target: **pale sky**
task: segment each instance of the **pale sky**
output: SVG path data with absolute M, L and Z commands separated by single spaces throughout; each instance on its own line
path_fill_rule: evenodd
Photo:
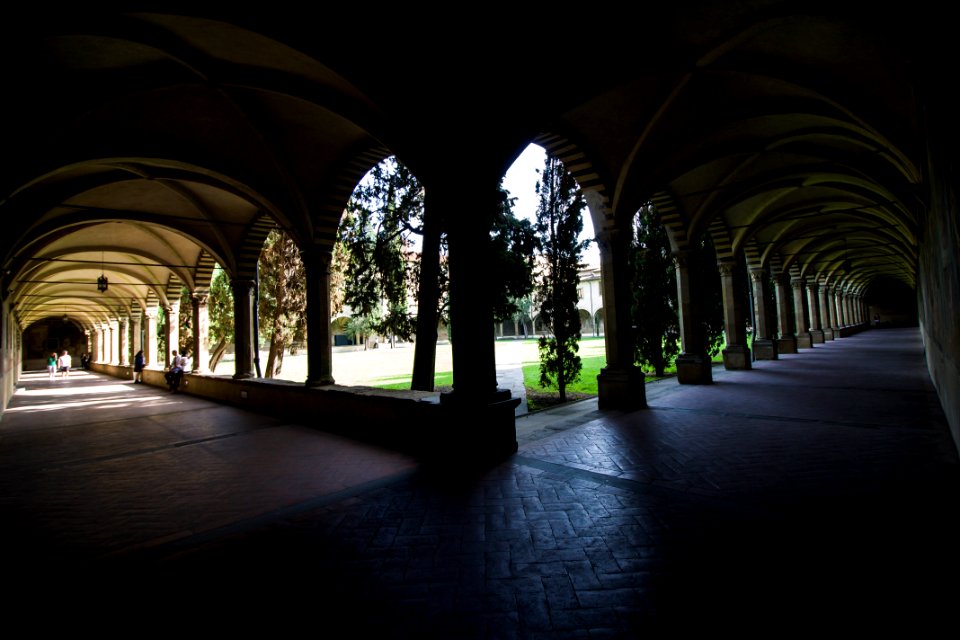
M 538 171 L 543 169 L 545 158 L 545 150 L 540 146 L 531 144 L 521 153 L 505 174 L 503 184 L 511 196 L 516 198 L 514 205 L 514 214 L 519 218 L 523 218 L 535 221 L 539 198 L 535 191 L 535 186 L 539 176 Z M 599 266 L 599 253 L 596 243 L 592 243 L 583 254 L 583 261 L 593 266 Z M 594 239 L 594 234 L 591 217 L 585 209 L 583 216 L 583 232 L 580 239 Z

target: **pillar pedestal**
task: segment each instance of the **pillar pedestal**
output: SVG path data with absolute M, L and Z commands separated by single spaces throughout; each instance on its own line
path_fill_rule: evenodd
M 724 366 L 726 370 L 743 370 L 752 368 L 750 350 L 744 345 L 738 345 L 732 344 L 725 348 L 722 353 Z
M 780 337 L 776 342 L 777 348 L 779 354 L 796 354 L 798 347 L 796 336 L 791 336 Z
M 627 370 L 614 370 L 604 367 L 597 377 L 598 385 L 598 409 L 634 410 L 647 408 L 645 392 L 645 377 L 641 369 L 634 367 Z
M 679 384 L 710 384 L 713 382 L 712 377 L 712 364 L 710 358 L 704 355 L 690 354 L 682 354 L 676 358 L 676 365 L 678 380 Z
M 774 360 L 778 359 L 778 342 L 770 339 L 757 339 L 752 342 L 754 358 L 758 360 Z
M 796 334 L 796 340 L 797 348 L 813 348 L 813 339 L 810 332 L 804 332 Z
M 822 344 L 825 342 L 824 333 L 821 329 L 813 329 L 809 331 L 813 344 Z
M 509 390 L 499 390 L 487 401 L 463 397 L 454 392 L 440 394 L 438 420 L 434 426 L 428 442 L 424 443 L 424 452 L 430 460 L 440 464 L 450 463 L 458 465 L 465 460 L 474 465 L 496 464 L 518 451 L 515 415 L 516 409 L 522 398 L 512 397 Z

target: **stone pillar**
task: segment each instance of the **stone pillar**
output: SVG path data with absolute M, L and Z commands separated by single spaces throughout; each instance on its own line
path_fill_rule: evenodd
M 604 336 L 606 363 L 598 376 L 598 408 L 632 410 L 646 407 L 644 374 L 634 363 L 634 349 L 635 341 L 633 329 L 631 284 L 628 263 L 630 235 L 619 229 L 605 229 L 598 235 L 601 263 L 605 324 Z
M 117 365 L 119 361 L 119 337 L 118 321 L 112 318 L 109 322 L 109 358 L 108 360 L 110 364 Z
M 682 384 L 712 384 L 712 364 L 707 351 L 699 320 L 698 300 L 696 283 L 692 280 L 689 267 L 690 253 L 685 251 L 674 254 L 678 292 L 678 314 L 681 337 L 681 353 L 676 360 L 678 382 Z
M 108 323 L 104 323 L 100 325 L 101 337 L 101 345 L 100 362 L 108 365 L 111 361 L 111 344 L 112 336 L 110 331 L 110 327 Z
M 167 348 L 164 357 L 164 365 L 169 366 L 172 356 L 172 351 L 176 350 L 178 353 L 182 350 L 179 344 L 179 326 L 180 302 L 178 298 L 177 300 L 171 300 L 169 305 L 165 307 L 166 315 L 166 323 L 164 328 L 165 332 Z
M 145 320 L 145 341 L 144 350 L 145 366 L 161 367 L 165 360 L 158 352 L 158 336 L 157 319 L 159 310 L 157 306 L 152 306 L 144 310 Z
M 309 338 L 307 355 L 308 365 L 306 384 L 309 388 L 334 384 L 335 380 L 332 374 L 332 338 L 330 326 L 330 273 L 331 253 L 319 247 L 313 247 L 301 253 L 305 270 L 307 293 L 307 334 Z
M 93 331 L 92 340 L 91 359 L 95 362 L 102 362 L 101 343 L 101 331 L 99 326 L 95 326 Z
M 822 344 L 824 341 L 824 336 L 820 323 L 819 300 L 819 293 L 818 295 L 819 286 L 815 281 L 807 285 L 807 292 L 810 333 L 813 344 Z
M 135 354 L 136 352 L 144 349 L 143 338 L 141 330 L 142 322 L 142 315 L 139 309 L 137 307 L 136 310 L 131 317 L 131 340 L 132 347 L 131 351 Z
M 811 335 L 807 327 L 807 320 L 808 316 L 804 298 L 804 281 L 801 279 L 791 279 L 791 285 L 794 293 L 795 323 L 796 323 L 795 332 L 798 348 L 812 348 L 813 342 Z
M 234 299 L 234 326 L 235 364 L 234 379 L 246 379 L 255 377 L 254 366 L 254 353 L 258 346 L 258 340 L 254 333 L 254 322 L 255 304 L 254 295 L 255 283 L 251 280 L 234 279 L 231 283 Z
M 726 346 L 723 351 L 723 360 L 724 366 L 727 370 L 752 369 L 751 355 L 747 345 L 745 322 L 742 298 L 738 289 L 736 278 L 736 263 L 727 261 L 719 261 L 718 265 L 721 279 L 724 315 L 724 328 L 726 340 Z
M 821 308 L 825 314 L 823 322 L 825 334 L 825 339 L 831 340 L 839 337 L 837 328 L 835 324 L 833 304 L 833 288 L 828 285 L 821 286 L 822 300 Z M 829 329 L 829 337 L 826 334 Z
M 825 284 L 820 286 L 819 297 L 820 304 L 819 307 L 820 313 L 821 329 L 823 332 L 824 340 L 834 340 L 834 335 L 831 326 L 829 298 L 829 288 Z
M 790 294 L 788 288 L 787 277 L 784 273 L 775 278 L 777 309 L 779 336 L 777 343 L 777 349 L 778 353 L 792 354 L 797 353 L 797 340 L 796 336 L 792 330 L 790 319 Z
M 192 351 L 192 373 L 209 373 L 209 327 L 208 294 L 195 292 L 191 296 L 192 314 L 194 327 Z
M 842 292 L 840 288 L 835 286 L 832 291 L 833 297 L 833 303 L 832 307 L 834 318 L 834 327 L 839 330 L 845 326 L 842 304 Z M 841 335 L 838 330 L 837 335 Z
M 754 357 L 759 360 L 769 360 L 778 359 L 778 353 L 777 344 L 772 338 L 767 312 L 766 295 L 767 290 L 766 283 L 766 273 L 761 269 L 751 269 L 749 275 L 753 294 L 755 333 L 753 344 Z
M 119 362 L 120 366 L 126 366 L 130 365 L 129 317 L 124 315 L 119 318 Z
M 483 167 L 476 167 L 477 173 L 467 171 L 446 177 L 448 182 L 457 179 L 462 185 L 463 175 L 472 175 L 468 191 L 472 197 L 445 200 L 442 204 L 446 209 L 456 210 L 456 215 L 445 215 L 448 233 L 449 305 L 453 370 L 453 391 L 439 396 L 446 424 L 437 434 L 441 455 L 448 455 L 447 451 L 451 445 L 464 452 L 464 447 L 480 459 L 500 458 L 517 450 L 515 411 L 522 399 L 511 397 L 510 389 L 498 389 L 497 385 L 491 281 L 486 271 L 480 267 L 488 260 L 489 236 L 493 223 L 501 205 L 501 196 L 498 189 L 499 177 L 483 181 Z

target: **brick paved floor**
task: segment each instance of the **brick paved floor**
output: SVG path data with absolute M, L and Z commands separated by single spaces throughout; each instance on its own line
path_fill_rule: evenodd
M 922 362 L 922 349 L 916 329 L 872 330 L 735 372 L 717 370 L 714 385 L 693 387 L 666 382 L 648 388 L 649 409 L 630 413 L 586 411 L 579 426 L 558 413 L 563 429 L 549 430 L 549 414 L 530 416 L 518 454 L 491 469 L 458 468 L 456 450 L 442 469 L 424 468 L 404 456 L 271 418 L 88 374 L 58 383 L 28 376 L 0 425 L 0 490 L 7 583 L 18 586 L 6 600 L 15 619 L 19 604 L 41 599 L 63 613 L 45 622 L 124 635 L 132 618 L 140 631 L 313 633 L 338 638 L 524 638 L 685 637 L 694 632 L 770 638 L 900 630 L 918 638 L 955 621 L 958 594 L 960 462 Z

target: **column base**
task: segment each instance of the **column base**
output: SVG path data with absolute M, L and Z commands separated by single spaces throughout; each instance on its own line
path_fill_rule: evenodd
M 758 360 L 774 360 L 778 359 L 778 344 L 776 341 L 768 339 L 755 339 L 752 343 L 754 358 Z
M 713 382 L 712 377 L 712 364 L 710 359 L 707 355 L 691 354 L 684 353 L 677 357 L 676 362 L 677 375 L 679 384 L 710 384 Z
M 332 375 L 328 375 L 313 379 L 308 378 L 305 383 L 306 388 L 317 388 L 331 385 L 335 384 L 335 380 Z
M 796 336 L 792 336 L 779 337 L 776 342 L 778 354 L 796 354 L 798 346 Z
M 797 346 L 798 349 L 803 348 L 813 348 L 813 340 L 811 334 L 808 332 L 803 332 L 795 335 Z
M 744 345 L 731 344 L 722 351 L 724 368 L 728 370 L 744 370 L 752 368 L 751 359 L 751 351 Z
M 817 329 L 815 330 L 811 330 L 810 333 L 812 340 L 813 344 L 821 344 L 825 342 L 824 335 L 824 331 Z
M 835 340 L 833 339 L 835 338 L 833 329 L 824 329 L 823 332 L 825 341 Z
M 428 441 L 424 443 L 424 453 L 430 461 L 443 465 L 450 464 L 459 465 L 465 461 L 474 466 L 498 463 L 518 451 L 516 435 L 515 410 L 522 399 L 513 397 L 508 389 L 498 391 L 485 400 L 451 392 L 441 394 L 439 400 L 440 410 Z
M 634 410 L 647 408 L 645 392 L 645 377 L 642 371 L 636 367 L 632 367 L 626 370 L 614 370 L 604 367 L 597 377 L 598 385 L 598 409 Z

